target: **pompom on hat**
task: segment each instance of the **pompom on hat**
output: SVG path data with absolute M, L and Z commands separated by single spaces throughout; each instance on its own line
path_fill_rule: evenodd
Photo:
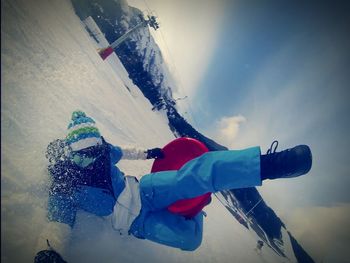
M 72 117 L 70 122 L 68 126 L 68 133 L 66 137 L 67 144 L 70 146 L 73 151 L 77 151 L 88 148 L 94 146 L 103 144 L 100 133 L 95 124 L 94 120 L 86 115 L 83 111 L 77 110 L 72 113 Z

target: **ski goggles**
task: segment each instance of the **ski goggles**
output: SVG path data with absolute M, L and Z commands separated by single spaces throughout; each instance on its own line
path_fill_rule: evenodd
M 95 147 L 90 147 L 86 149 L 85 149 L 75 152 L 72 153 L 72 161 L 79 166 L 84 168 L 90 165 L 91 164 L 101 155 L 102 151 L 102 147 L 100 146 L 93 146 Z
M 86 155 L 77 154 L 73 154 L 72 161 L 79 166 L 83 168 L 87 167 L 88 166 L 93 163 L 96 159 L 97 158 L 92 158 L 84 156 Z

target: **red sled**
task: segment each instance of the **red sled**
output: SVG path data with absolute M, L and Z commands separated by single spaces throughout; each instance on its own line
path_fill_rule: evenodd
M 164 158 L 155 160 L 152 167 L 151 172 L 157 172 L 171 170 L 178 170 L 185 164 L 189 161 L 209 151 L 207 147 L 201 142 L 197 140 L 192 138 L 182 137 L 174 140 L 168 144 L 162 149 L 164 154 Z M 188 199 L 179 200 L 168 207 L 168 209 L 170 212 L 184 216 L 187 218 L 191 218 L 198 214 L 206 205 L 210 203 L 211 199 L 211 193 L 209 192 L 203 195 Z

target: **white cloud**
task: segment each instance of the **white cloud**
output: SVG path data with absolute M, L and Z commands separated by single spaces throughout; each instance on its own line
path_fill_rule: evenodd
M 222 117 L 218 122 L 216 125 L 215 130 L 214 128 L 215 133 L 213 136 L 217 141 L 229 147 L 233 146 L 238 135 L 240 127 L 240 125 L 246 121 L 245 117 L 241 115 L 237 115 L 239 116 L 226 117 Z

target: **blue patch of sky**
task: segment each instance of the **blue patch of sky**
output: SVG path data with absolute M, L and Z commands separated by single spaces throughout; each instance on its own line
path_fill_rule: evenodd
M 293 76 L 303 64 L 303 58 L 317 52 L 322 56 L 322 34 L 328 34 L 332 37 L 338 37 L 334 32 L 344 34 L 346 30 L 347 14 L 343 7 L 331 3 L 323 4 L 318 2 L 310 3 L 278 1 L 228 1 L 226 10 L 217 47 L 207 71 L 199 86 L 195 101 L 194 114 L 200 129 L 206 129 L 216 120 L 223 116 L 230 116 L 244 113 L 252 105 L 247 105 L 247 96 L 251 94 L 252 85 L 255 78 L 268 64 L 271 58 L 286 46 L 290 46 L 289 52 L 284 62 L 273 70 L 273 85 L 266 87 L 266 97 L 260 99 L 272 100 L 274 95 L 288 80 L 289 76 Z M 334 39 L 335 46 L 340 39 Z

